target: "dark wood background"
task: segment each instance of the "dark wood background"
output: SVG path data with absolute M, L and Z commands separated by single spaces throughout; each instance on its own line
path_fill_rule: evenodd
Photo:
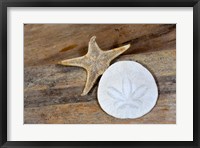
M 88 24 L 26 24 L 24 27 L 24 124 L 31 124 L 99 124 L 103 123 L 110 124 L 175 124 L 176 122 L 176 24 Z M 97 36 L 97 42 L 104 51 L 131 42 L 131 46 L 124 54 L 113 60 L 111 64 L 117 61 L 128 60 L 136 61 L 140 63 L 150 70 L 156 80 L 159 91 L 159 97 L 156 105 L 151 112 L 140 118 L 136 119 L 117 119 L 106 114 L 100 107 L 97 100 L 97 94 L 98 80 L 93 88 L 87 96 L 80 96 L 84 87 L 86 79 L 86 70 L 76 67 L 66 67 L 55 64 L 60 60 L 77 57 L 86 54 L 89 39 L 94 35 Z

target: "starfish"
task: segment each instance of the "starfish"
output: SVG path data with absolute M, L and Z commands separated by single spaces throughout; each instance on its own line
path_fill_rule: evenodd
M 95 40 L 96 38 L 96 36 L 94 36 L 90 39 L 89 43 L 88 50 L 87 54 L 81 57 L 73 58 L 74 59 L 69 59 L 58 62 L 58 64 L 60 64 L 66 66 L 75 66 L 84 68 L 87 72 L 87 78 L 85 86 L 81 96 L 87 95 L 88 93 L 91 89 L 99 76 L 103 74 L 103 73 L 109 66 L 111 61 L 118 56 L 127 50 L 130 46 L 130 44 L 116 48 L 106 51 L 101 50 L 97 44 Z

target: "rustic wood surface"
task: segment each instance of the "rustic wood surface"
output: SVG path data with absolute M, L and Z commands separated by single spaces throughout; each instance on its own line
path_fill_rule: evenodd
M 136 24 L 131 24 L 127 25 L 123 24 L 84 24 L 80 25 L 66 24 L 59 25 L 37 24 L 28 24 L 24 26 L 24 113 L 24 124 L 71 124 L 100 124 L 104 123 L 109 124 L 140 124 L 176 124 L 176 25 L 172 24 Z M 132 60 L 140 63 L 150 70 L 156 80 L 159 91 L 159 97 L 156 105 L 151 112 L 138 119 L 117 119 L 106 114 L 100 107 L 97 100 L 97 94 L 98 80 L 87 96 L 81 96 L 86 79 L 86 71 L 78 67 L 66 67 L 55 64 L 60 60 L 82 56 L 87 52 L 88 41 L 93 35 L 97 36 L 97 42 L 104 51 L 127 43 L 131 43 L 131 47 L 125 53 L 111 62 L 127 60 Z

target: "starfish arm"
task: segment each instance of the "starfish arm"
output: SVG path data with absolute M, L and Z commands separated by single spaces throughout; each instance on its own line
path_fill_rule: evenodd
M 103 52 L 102 51 L 98 45 L 97 44 L 95 40 L 96 38 L 96 36 L 95 36 L 91 37 L 91 38 L 88 45 L 88 53 L 86 54 L 92 54 L 97 53 L 98 55 L 99 52 Z
M 81 95 L 82 96 L 89 94 L 88 93 L 91 89 L 95 83 L 95 82 L 99 76 L 99 74 L 97 74 L 93 72 L 92 72 L 89 70 L 87 70 L 87 78 L 85 86 L 83 91 Z
M 85 56 L 71 59 L 64 60 L 57 63 L 65 66 L 73 66 L 84 67 L 83 63 L 82 62 L 84 58 L 84 57 Z
M 115 58 L 127 50 L 130 46 L 130 44 L 127 44 L 127 45 L 112 49 L 108 51 L 105 51 L 105 55 L 109 57 L 109 61 L 113 60 Z

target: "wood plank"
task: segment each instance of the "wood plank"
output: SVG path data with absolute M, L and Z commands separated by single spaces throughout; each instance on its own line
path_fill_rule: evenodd
M 91 123 L 100 124 L 104 123 L 111 124 L 137 124 L 141 123 L 146 124 L 176 124 L 176 24 L 28 24 L 24 26 L 24 114 L 24 123 L 31 124 L 65 124 L 84 124 Z M 125 60 L 136 61 L 142 64 L 153 74 L 159 89 L 159 96 L 157 104 L 149 114 L 137 119 L 117 119 L 106 114 L 100 107 L 97 101 L 97 93 L 98 81 L 89 94 L 85 96 L 80 96 L 86 80 L 86 70 L 76 67 L 66 67 L 55 64 L 59 61 L 65 59 L 84 55 L 87 51 L 88 41 L 93 35 L 97 36 L 97 42 L 102 49 L 106 50 L 129 43 L 131 44 L 131 48 L 121 56 L 113 60 L 111 64 L 116 62 Z
M 95 86 L 88 95 L 84 96 L 80 96 L 85 84 L 86 78 L 86 73 L 84 69 L 76 67 L 68 67 L 52 65 L 46 65 L 44 66 L 38 66 L 28 67 L 25 69 L 24 98 L 25 96 L 24 103 L 24 107 L 30 107 L 43 106 L 57 104 L 68 103 L 83 102 L 87 102 L 92 100 L 96 100 L 98 80 Z M 164 93 L 169 92 L 167 93 L 175 92 L 176 88 L 175 86 L 176 84 L 176 57 L 175 50 L 164 50 L 162 51 L 146 53 L 122 56 L 115 61 L 129 60 L 133 60 L 137 61 L 142 64 L 149 69 L 154 76 L 157 82 L 159 89 L 159 93 Z
M 123 54 L 139 53 L 149 51 L 175 48 L 176 40 L 176 24 L 76 24 L 39 24 L 35 24 L 31 25 L 29 24 L 24 26 L 24 63 L 25 67 L 30 66 L 39 66 L 49 64 L 54 64 L 58 61 L 62 60 L 66 58 L 70 58 L 84 55 L 87 51 L 88 41 L 93 35 L 97 36 L 97 41 L 99 45 L 102 49 L 107 50 L 121 45 L 127 43 L 131 43 L 131 48 Z
M 100 108 L 99 104 L 95 101 L 80 103 L 75 103 L 59 105 L 53 105 L 40 107 L 26 108 L 25 107 L 24 118 L 24 123 L 27 124 L 105 124 L 103 123 L 110 124 L 175 124 L 176 122 L 176 100 L 175 102 L 176 95 L 174 94 L 164 94 L 159 96 L 159 98 L 156 105 L 153 109 L 152 111 L 140 118 L 136 119 L 118 119 L 108 115 Z

